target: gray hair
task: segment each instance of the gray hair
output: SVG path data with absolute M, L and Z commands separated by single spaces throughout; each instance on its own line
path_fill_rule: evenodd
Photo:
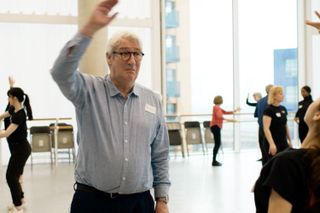
M 107 44 L 106 51 L 106 53 L 110 54 L 119 46 L 122 39 L 124 39 L 132 41 L 136 41 L 139 45 L 142 50 L 142 45 L 141 41 L 137 35 L 131 32 L 125 31 L 121 31 L 112 35 Z

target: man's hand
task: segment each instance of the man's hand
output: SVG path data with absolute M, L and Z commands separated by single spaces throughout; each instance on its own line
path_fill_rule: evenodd
M 316 22 L 311 21 L 307 20 L 305 23 L 308 25 L 313 27 L 317 29 L 319 32 L 320 34 L 320 21 Z M 316 11 L 315 12 L 315 13 L 320 20 L 320 13 Z
M 116 17 L 118 13 L 115 13 L 111 15 L 109 14 L 112 9 L 118 2 L 118 0 L 105 0 L 98 4 L 96 8 L 93 11 L 88 21 L 85 25 L 80 31 L 83 34 L 87 36 L 92 37 L 96 31 L 106 26 Z
M 155 213 L 169 213 L 169 211 L 168 207 L 166 203 L 162 201 L 156 201 L 156 204 Z

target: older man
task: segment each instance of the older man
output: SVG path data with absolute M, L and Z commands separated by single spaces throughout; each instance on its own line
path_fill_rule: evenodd
M 78 213 L 96 212 L 147 213 L 151 212 L 164 213 L 168 212 L 167 202 L 170 183 L 168 172 L 168 161 L 169 145 L 168 134 L 163 117 L 160 97 L 150 90 L 134 82 L 138 76 L 142 59 L 144 55 L 140 41 L 136 35 L 127 32 L 119 33 L 110 39 L 107 46 L 106 60 L 111 73 L 103 78 L 84 74 L 77 71 L 78 64 L 92 37 L 98 30 L 107 25 L 115 18 L 117 14 L 109 15 L 117 0 L 107 0 L 101 2 L 94 11 L 86 24 L 62 50 L 51 71 L 52 75 L 62 92 L 74 105 L 76 110 L 78 129 L 78 143 L 79 147 L 75 172 L 75 191 L 71 207 L 71 212 Z M 154 196 L 156 200 L 156 208 L 150 191 L 154 187 Z

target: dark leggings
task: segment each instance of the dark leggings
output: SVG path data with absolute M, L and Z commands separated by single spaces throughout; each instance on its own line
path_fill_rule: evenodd
M 7 169 L 6 176 L 7 182 L 9 186 L 11 193 L 12 198 L 14 206 L 21 206 L 22 204 L 21 199 L 24 198 L 24 193 L 23 193 L 21 185 L 19 181 L 20 176 L 23 172 L 24 167 L 27 160 L 30 155 L 31 151 L 31 149 L 30 144 L 26 141 L 21 141 L 17 143 L 12 143 L 11 157 L 10 157 Z
M 258 135 L 259 143 L 259 147 L 261 152 L 262 160 L 262 165 L 264 165 L 268 159 L 269 158 L 268 151 L 267 149 L 266 151 L 266 148 L 264 144 L 266 139 L 265 140 L 265 136 L 264 132 L 263 127 L 259 127 L 259 137 Z
M 300 122 L 299 125 L 298 129 L 299 133 L 299 138 L 301 143 L 302 143 L 306 136 L 308 132 L 308 127 L 305 122 Z
M 212 134 L 213 132 L 214 140 L 213 157 L 213 161 L 216 161 L 216 157 L 218 152 L 221 145 L 221 128 L 216 125 L 210 127 Z

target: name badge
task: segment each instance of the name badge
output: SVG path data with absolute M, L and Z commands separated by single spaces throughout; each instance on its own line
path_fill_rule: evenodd
M 299 109 L 301 109 L 303 106 L 304 105 L 299 105 Z
M 145 107 L 145 111 L 149 112 L 153 114 L 157 113 L 156 112 L 156 108 L 155 107 L 148 104 L 146 104 Z
M 281 113 L 279 112 L 277 113 L 276 114 L 277 117 L 281 117 Z

